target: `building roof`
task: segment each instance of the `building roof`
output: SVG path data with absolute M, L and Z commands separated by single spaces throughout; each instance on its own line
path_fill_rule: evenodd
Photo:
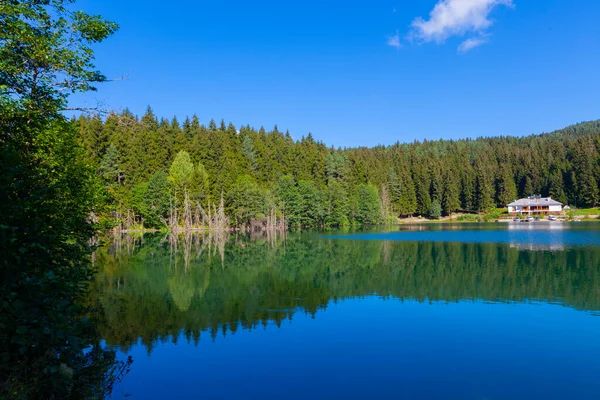
M 516 207 L 541 206 L 561 205 L 564 204 L 552 199 L 550 197 L 530 196 L 530 197 L 517 200 L 507 205 L 507 206 Z

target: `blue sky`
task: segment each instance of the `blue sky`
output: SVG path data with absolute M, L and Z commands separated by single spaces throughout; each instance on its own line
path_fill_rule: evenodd
M 92 13 L 98 13 L 121 24 L 119 32 L 96 48 L 97 67 L 109 77 L 128 76 L 127 80 L 102 85 L 97 93 L 72 97 L 72 105 L 89 106 L 101 102 L 116 110 L 127 108 L 140 116 L 149 104 L 159 116 L 184 118 L 195 113 L 205 125 L 211 119 L 270 129 L 276 124 L 298 139 L 309 132 L 329 145 L 344 146 L 374 145 L 428 139 L 527 134 L 554 130 L 581 121 L 600 118 L 600 0 L 399 0 L 360 2 L 307 0 L 302 2 L 260 1 L 203 1 L 79 0 L 75 6 Z

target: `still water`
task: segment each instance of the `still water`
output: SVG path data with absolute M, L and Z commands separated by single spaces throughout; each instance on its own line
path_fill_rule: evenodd
M 267 236 L 199 235 L 175 238 L 162 235 L 108 238 L 105 246 L 94 255 L 99 274 L 89 300 L 97 315 L 101 337 L 123 357 L 133 355 L 132 371 L 116 389 L 112 398 L 155 399 L 321 399 L 341 398 L 348 399 L 599 399 L 600 391 L 600 224 L 517 224 L 404 226 L 388 231 L 342 231 L 271 234 Z

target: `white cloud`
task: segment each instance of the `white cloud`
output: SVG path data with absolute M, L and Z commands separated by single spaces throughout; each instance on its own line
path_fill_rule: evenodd
M 458 52 L 461 53 L 465 53 L 474 48 L 482 45 L 488 42 L 487 41 L 487 40 L 483 38 L 469 38 L 461 43 L 458 48 Z
M 400 37 L 398 31 L 397 31 L 395 35 L 388 37 L 387 43 L 388 45 L 397 49 L 399 49 L 401 46 L 400 41 Z
M 451 36 L 461 36 L 470 33 L 486 34 L 484 33 L 493 23 L 489 18 L 490 13 L 498 6 L 514 6 L 513 0 L 439 0 L 429 15 L 429 19 L 425 20 L 419 17 L 414 20 L 411 25 L 412 29 L 410 37 L 424 42 L 433 42 L 442 43 Z M 464 52 L 486 42 L 485 40 L 474 38 L 467 40 L 460 45 Z

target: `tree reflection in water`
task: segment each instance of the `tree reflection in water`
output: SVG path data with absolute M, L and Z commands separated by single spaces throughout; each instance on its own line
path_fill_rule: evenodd
M 114 237 L 96 253 L 95 262 L 99 270 L 89 301 L 97 313 L 100 333 L 107 343 L 128 347 L 141 339 L 150 351 L 157 341 L 176 340 L 183 331 L 188 340 L 198 341 L 202 332 L 209 332 L 214 339 L 220 330 L 223 335 L 241 329 L 251 329 L 272 321 L 278 325 L 285 319 L 292 319 L 295 312 L 316 313 L 332 300 L 373 295 L 425 301 L 456 302 L 462 300 L 481 300 L 498 302 L 536 300 L 555 302 L 580 310 L 600 310 L 600 247 L 567 248 L 559 252 L 540 249 L 533 251 L 509 244 L 339 240 L 319 237 L 311 232 L 282 234 L 277 232 L 251 235 L 222 232 L 201 234 L 173 236 L 157 235 Z

